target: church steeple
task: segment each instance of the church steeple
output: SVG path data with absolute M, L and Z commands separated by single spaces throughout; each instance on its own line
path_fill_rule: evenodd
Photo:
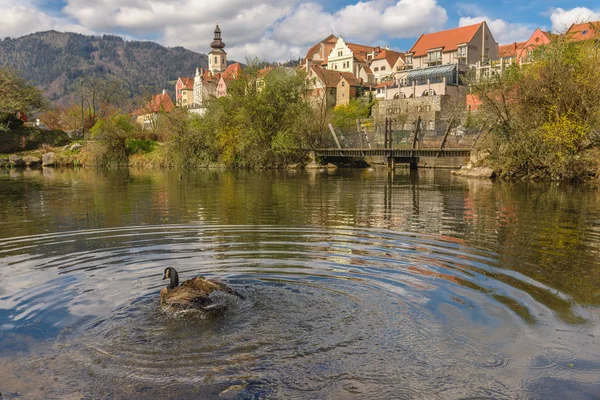
M 209 45 L 212 49 L 209 54 L 209 70 L 214 74 L 221 73 L 225 71 L 226 67 L 226 53 L 223 49 L 225 48 L 225 44 L 222 40 L 221 35 L 221 31 L 217 20 L 216 27 L 214 33 L 214 37 L 213 42 Z

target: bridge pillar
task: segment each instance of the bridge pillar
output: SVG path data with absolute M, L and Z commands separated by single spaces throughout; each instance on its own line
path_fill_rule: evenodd
M 418 169 L 418 165 L 419 159 L 418 157 L 412 157 L 410 161 L 410 170 L 416 170 Z

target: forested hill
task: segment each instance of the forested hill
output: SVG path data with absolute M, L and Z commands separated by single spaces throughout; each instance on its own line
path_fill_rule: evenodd
M 125 41 L 121 37 L 108 35 L 100 36 L 89 36 L 80 34 L 48 31 L 32 34 L 14 39 L 8 38 L 0 39 L 0 65 L 8 66 L 19 71 L 24 78 L 36 84 L 53 103 L 64 103 L 75 97 L 73 84 L 78 77 L 94 75 L 101 77 L 116 77 L 123 81 L 123 96 L 131 98 L 141 94 L 156 93 L 165 88 L 173 95 L 174 83 L 179 76 L 193 76 L 196 67 L 207 68 L 207 56 L 187 50 L 181 47 L 167 48 L 153 42 Z

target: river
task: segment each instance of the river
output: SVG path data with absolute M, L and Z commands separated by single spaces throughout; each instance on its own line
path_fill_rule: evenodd
M 126 398 L 130 399 L 169 398 L 323 398 L 376 399 L 543 398 L 595 399 L 600 397 L 600 192 L 596 186 L 493 182 L 455 178 L 447 171 L 372 170 L 224 172 L 135 171 L 47 169 L 0 171 L 0 391 L 3 398 Z M 242 293 L 246 300 L 216 292 L 212 299 L 227 306 L 225 315 L 204 318 L 194 313 L 173 314 L 162 311 L 157 303 L 166 266 L 176 267 L 182 280 L 197 275 L 221 280 Z

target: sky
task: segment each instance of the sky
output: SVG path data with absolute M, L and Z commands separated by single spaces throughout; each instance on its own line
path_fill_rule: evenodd
M 151 40 L 167 46 L 180 46 L 207 54 L 217 19 L 218 20 L 229 59 L 241 61 L 257 57 L 267 61 L 284 61 L 304 57 L 308 48 L 333 33 L 352 43 L 386 46 L 398 51 L 408 51 L 421 34 L 487 21 L 497 42 L 503 44 L 526 40 L 536 28 L 558 32 L 565 31 L 572 22 L 600 21 L 600 1 L 576 0 L 549 1 L 543 0 L 450 1 L 446 0 L 374 0 L 366 1 L 344 0 L 268 0 L 260 2 L 247 0 L 0 0 L 0 38 L 21 36 L 26 34 L 50 29 L 88 34 L 116 34 L 131 40 Z

